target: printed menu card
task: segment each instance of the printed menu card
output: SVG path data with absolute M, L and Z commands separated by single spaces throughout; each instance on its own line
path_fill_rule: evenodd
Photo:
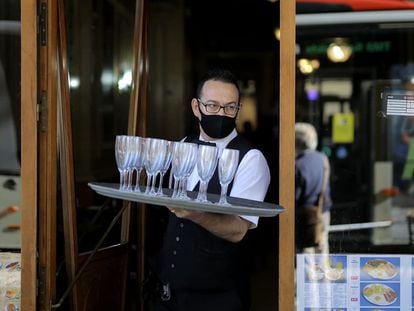
M 297 285 L 296 306 L 298 311 L 357 311 L 389 311 L 406 310 L 414 311 L 414 256 L 409 255 L 341 254 L 317 255 L 297 254 Z
M 21 261 L 19 253 L 0 253 L 0 310 L 11 311 L 20 311 L 20 303 L 21 275 Z

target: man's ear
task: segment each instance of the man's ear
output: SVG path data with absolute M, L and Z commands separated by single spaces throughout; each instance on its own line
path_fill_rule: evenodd
M 191 105 L 194 116 L 199 120 L 200 120 L 201 115 L 200 117 L 199 105 L 197 99 L 193 98 L 191 102 Z
M 239 120 L 240 112 L 242 107 L 242 103 L 239 103 L 240 106 L 238 111 L 237 112 L 236 116 L 236 120 Z

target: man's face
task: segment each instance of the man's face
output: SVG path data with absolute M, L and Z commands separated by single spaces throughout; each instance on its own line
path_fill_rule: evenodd
M 219 81 L 209 80 L 204 83 L 200 96 L 200 98 L 196 99 L 194 98 L 191 103 L 193 112 L 197 119 L 201 120 L 200 109 L 203 114 L 208 115 L 221 115 L 236 118 L 238 109 L 231 113 L 230 110 L 232 109 L 227 109 L 226 113 L 222 107 L 218 112 L 210 112 L 211 109 L 206 108 L 206 105 L 211 104 L 219 105 L 223 107 L 227 106 L 238 107 L 239 99 L 239 94 L 237 88 L 232 84 Z M 207 139 L 211 139 L 203 130 L 200 126 L 201 134 Z
M 212 103 L 217 104 L 223 106 L 234 105 L 238 105 L 239 95 L 237 89 L 233 84 L 210 80 L 205 82 L 202 89 L 199 100 L 203 103 Z M 211 115 L 211 114 L 224 115 L 231 117 L 235 117 L 238 113 L 232 114 L 226 114 L 222 108 L 218 112 L 214 113 L 207 111 L 206 107 L 198 102 L 197 99 L 192 99 L 192 107 L 194 115 L 200 120 L 201 116 L 199 110 L 200 108 L 204 114 Z

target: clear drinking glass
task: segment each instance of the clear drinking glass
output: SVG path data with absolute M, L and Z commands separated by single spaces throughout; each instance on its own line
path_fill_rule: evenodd
M 158 170 L 162 166 L 164 157 L 166 153 L 166 145 L 167 141 L 162 139 L 152 138 L 147 138 L 145 141 L 145 162 L 144 164 L 147 175 L 147 182 L 146 189 L 145 193 L 149 194 L 154 195 L 156 194 L 155 187 L 155 175 Z
M 167 141 L 166 152 L 162 165 L 160 168 L 160 178 L 159 185 L 157 193 L 157 195 L 162 196 L 164 196 L 162 189 L 164 176 L 168 169 L 171 163 L 172 159 L 172 152 L 173 142 Z
M 132 167 L 133 171 L 136 171 L 136 177 L 135 186 L 133 190 L 136 192 L 141 192 L 139 184 L 140 180 L 140 176 L 143 168 L 144 166 L 145 154 L 144 149 L 145 145 L 145 138 L 137 136 L 135 136 L 131 139 L 133 140 L 132 149 L 133 158 L 132 163 Z
M 183 184 L 185 183 L 184 179 L 190 174 L 195 165 L 196 161 L 196 157 L 198 145 L 193 143 L 183 142 L 175 142 L 173 146 L 172 165 L 172 170 L 174 177 L 174 188 L 172 197 L 181 199 L 188 198 L 184 189 L 185 186 Z
M 209 202 L 207 199 L 207 191 L 208 183 L 212 177 L 216 168 L 218 159 L 218 150 L 216 146 L 200 145 L 199 144 L 198 151 L 197 164 L 197 168 L 198 174 L 200 178 L 200 183 L 198 195 L 196 200 L 200 202 Z
M 221 187 L 221 192 L 220 199 L 218 204 L 227 205 L 231 205 L 227 201 L 227 192 L 228 186 L 234 177 L 236 171 L 238 166 L 239 151 L 234 149 L 227 149 L 227 148 L 223 150 L 219 160 L 218 166 L 218 170 L 219 180 Z
M 197 162 L 198 146 L 197 144 L 193 143 L 189 143 L 185 142 L 185 149 L 186 149 L 184 162 L 184 166 L 181 178 L 179 187 L 180 189 L 178 198 L 181 199 L 186 200 L 190 200 L 190 197 L 188 197 L 187 192 L 187 182 L 188 178 L 192 172 Z
M 184 142 L 174 142 L 173 144 L 172 165 L 172 170 L 171 174 L 173 175 L 174 179 L 172 198 L 176 198 L 178 194 L 178 189 L 179 181 L 181 177 L 183 169 L 183 158 L 184 158 L 182 154 L 184 151 L 182 146 Z
M 134 163 L 137 155 L 136 154 L 136 142 L 133 136 L 128 136 L 127 143 L 127 151 L 129 154 L 127 163 L 126 168 L 126 175 L 127 175 L 126 179 L 126 183 L 124 189 L 124 190 L 129 191 L 133 190 L 132 189 L 132 183 L 134 168 Z
M 118 135 L 116 136 L 115 147 L 115 157 L 118 170 L 119 170 L 120 176 L 119 190 L 124 190 L 125 188 L 125 183 L 127 175 L 127 166 L 129 162 L 129 159 L 130 153 L 128 150 L 128 145 L 129 137 L 125 135 Z
M 168 153 L 168 147 L 169 141 L 161 139 L 160 139 L 158 143 L 159 144 L 157 148 L 157 158 L 158 158 L 157 162 L 157 167 L 156 171 L 153 176 L 151 185 L 150 194 L 155 195 L 158 193 L 155 189 L 156 182 L 157 176 L 159 173 L 161 176 L 161 171 Z

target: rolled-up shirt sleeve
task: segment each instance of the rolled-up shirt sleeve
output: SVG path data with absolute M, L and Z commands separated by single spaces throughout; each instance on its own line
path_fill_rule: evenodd
M 259 201 L 263 201 L 266 195 L 270 182 L 270 171 L 266 160 L 262 152 L 257 149 L 250 149 L 245 155 L 241 161 L 234 178 L 232 189 L 230 193 L 230 196 Z M 244 219 L 248 220 L 252 224 L 251 228 L 257 227 L 259 217 L 253 216 L 239 215 Z

